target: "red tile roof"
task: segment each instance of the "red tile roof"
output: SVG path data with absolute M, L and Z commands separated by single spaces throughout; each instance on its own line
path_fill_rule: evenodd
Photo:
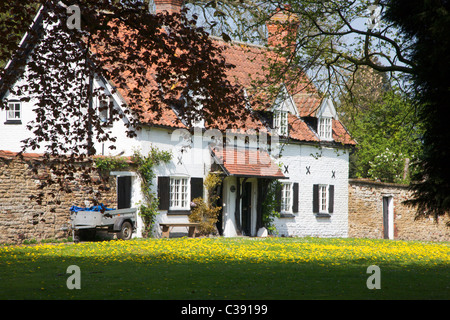
M 314 93 L 304 92 L 302 93 L 298 93 L 294 95 L 293 94 L 293 99 L 298 109 L 300 117 L 306 117 L 310 116 L 314 117 L 319 108 L 322 101 L 322 99 L 316 94 Z
M 289 127 L 288 129 L 289 135 L 292 139 L 300 141 L 319 141 L 318 137 L 315 134 L 302 119 L 296 116 L 289 114 L 288 117 L 288 123 Z
M 5 159 L 12 159 L 16 157 L 20 153 L 4 150 L 0 150 L 0 158 Z M 38 160 L 43 159 L 43 154 L 37 153 L 23 153 L 22 155 L 24 159 L 34 159 Z
M 332 136 L 334 140 L 335 141 L 341 143 L 345 145 L 355 145 L 357 144 L 355 140 L 350 135 L 347 130 L 339 120 L 334 120 L 333 118 L 332 125 Z
M 263 68 L 269 64 L 269 59 L 275 59 L 274 53 L 265 47 L 235 42 L 227 43 L 217 38 L 213 38 L 217 45 L 223 47 L 223 55 L 227 63 L 236 66 L 227 72 L 228 79 L 232 84 L 236 84 L 245 88 L 253 109 L 248 109 L 241 106 L 229 106 L 230 109 L 235 109 L 234 113 L 236 116 L 232 123 L 228 120 L 217 117 L 213 123 L 206 123 L 205 128 L 216 128 L 222 130 L 232 128 L 244 131 L 249 129 L 267 131 L 261 119 L 253 110 L 265 110 L 272 105 L 273 101 L 268 101 L 263 93 L 255 91 L 255 81 L 264 81 L 268 70 Z M 141 94 L 141 108 L 145 109 L 140 120 L 145 124 L 177 128 L 182 128 L 186 127 L 177 115 L 172 106 L 161 104 L 161 112 L 152 111 L 142 103 L 149 100 L 151 96 L 150 91 L 156 84 L 153 79 L 151 72 L 147 72 L 148 82 L 153 84 L 146 88 L 137 88 L 133 75 L 124 75 L 128 80 L 125 88 L 116 85 L 118 91 L 124 99 L 126 103 L 130 103 L 136 90 L 140 90 Z M 291 92 L 300 117 L 314 116 L 322 101 L 316 90 L 305 75 L 301 75 L 302 80 Z M 316 134 L 302 119 L 289 114 L 289 132 L 290 138 L 299 141 L 319 141 Z M 338 142 L 351 145 L 356 144 L 339 121 L 335 120 L 333 124 L 333 137 Z M 114 68 L 114 65 L 107 65 L 106 68 Z M 261 99 L 256 99 L 261 97 L 264 105 L 261 105 Z M 126 32 L 122 31 L 121 37 Z
M 244 177 L 258 177 L 275 178 L 279 179 L 286 178 L 281 171 L 279 167 L 271 158 L 269 154 L 265 151 L 253 149 L 228 147 L 224 148 L 214 148 L 212 152 L 216 160 L 228 175 Z

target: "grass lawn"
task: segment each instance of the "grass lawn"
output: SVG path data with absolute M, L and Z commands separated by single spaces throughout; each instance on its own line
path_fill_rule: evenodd
M 47 244 L 12 246 L 0 246 L 0 299 L 203 299 L 395 299 L 450 299 L 450 243 L 433 243 L 359 239 L 275 238 L 258 239 L 250 238 L 179 238 L 175 239 L 138 239 L 127 241 L 109 241 L 72 244 Z M 80 269 L 81 290 L 67 288 L 66 282 L 71 275 L 66 272 L 69 265 L 77 265 Z M 371 274 L 366 271 L 371 264 L 380 267 L 380 289 L 368 290 L 366 283 Z

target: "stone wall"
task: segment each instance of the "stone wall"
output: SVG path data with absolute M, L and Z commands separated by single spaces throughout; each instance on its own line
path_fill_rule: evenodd
M 384 238 L 383 213 L 383 197 L 392 197 L 393 203 L 393 239 L 406 240 L 445 241 L 450 241 L 450 228 L 446 226 L 446 222 L 449 221 L 448 217 L 439 219 L 438 224 L 432 218 L 426 219 L 415 220 L 416 209 L 406 206 L 402 202 L 410 198 L 410 192 L 407 186 L 396 184 L 376 182 L 363 179 L 349 179 L 349 237 L 364 238 Z
M 55 191 L 56 198 L 47 197 L 41 205 L 34 200 L 30 200 L 30 195 L 36 195 L 42 191 L 38 189 L 41 181 L 47 177 L 48 171 L 42 162 L 41 156 L 37 154 L 25 154 L 23 160 L 18 159 L 13 152 L 0 151 L 0 243 L 20 243 L 26 240 L 34 239 L 38 241 L 45 239 L 59 239 L 66 238 L 71 235 L 70 224 L 70 213 L 69 208 L 73 205 L 80 206 L 93 205 L 92 194 L 87 192 L 88 188 L 76 182 L 72 185 L 73 193 L 67 193 Z M 101 203 L 103 203 L 109 207 L 115 207 L 116 201 L 115 179 L 110 178 L 105 182 L 110 191 L 103 192 L 101 198 L 96 199 Z M 40 169 L 36 175 L 31 168 L 36 164 L 40 165 Z

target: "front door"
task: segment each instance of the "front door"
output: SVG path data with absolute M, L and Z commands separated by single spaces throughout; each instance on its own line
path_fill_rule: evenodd
M 131 190 L 132 186 L 131 181 L 132 176 L 120 176 L 118 177 L 117 178 L 117 209 L 128 208 L 132 207 L 131 206 Z
M 242 204 L 242 231 L 245 236 L 251 236 L 251 227 L 252 197 L 252 184 L 251 182 L 247 182 L 243 185 Z

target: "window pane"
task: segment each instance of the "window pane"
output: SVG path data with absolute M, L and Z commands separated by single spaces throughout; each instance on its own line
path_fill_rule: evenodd
M 320 186 L 320 207 L 321 211 L 326 211 L 327 209 L 327 186 L 323 185 L 324 186 Z
M 291 205 L 290 207 L 291 201 L 291 185 L 290 183 L 286 183 L 282 185 L 281 200 L 281 211 L 288 212 L 292 211 L 291 210 Z
M 171 178 L 170 199 L 170 207 L 173 209 L 187 209 L 189 204 L 188 199 L 188 178 Z
M 8 106 L 9 109 L 7 113 L 7 119 L 11 120 L 16 119 L 21 119 L 21 110 L 20 103 L 9 103 Z
M 332 135 L 331 136 L 332 133 L 331 118 L 320 118 L 319 123 L 319 136 L 322 138 L 326 139 L 330 139 Z

